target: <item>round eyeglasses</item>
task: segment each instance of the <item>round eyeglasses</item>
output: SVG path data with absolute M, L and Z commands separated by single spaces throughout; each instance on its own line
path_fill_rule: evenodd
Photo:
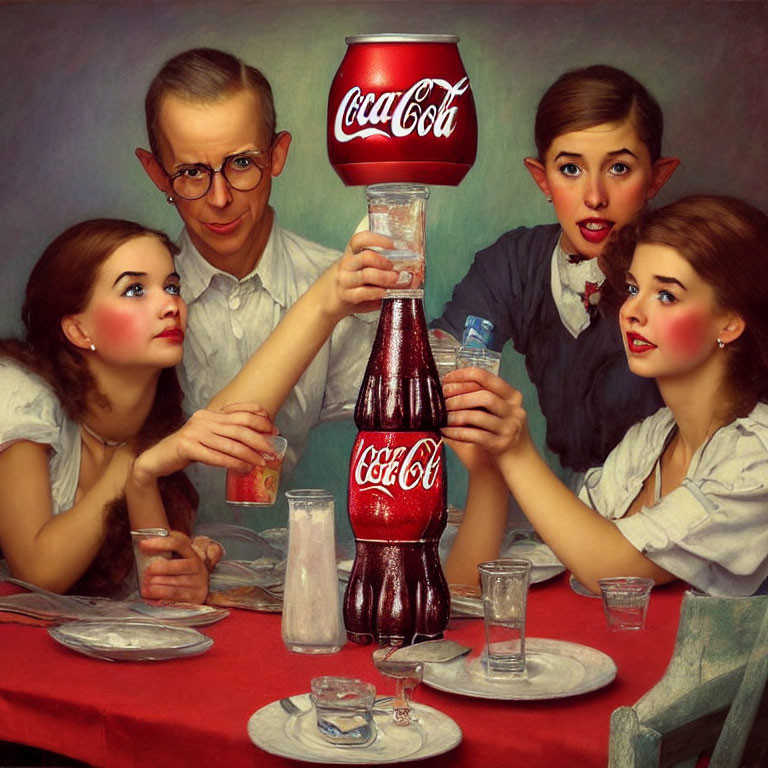
M 198 163 L 183 166 L 173 174 L 168 174 L 168 179 L 174 193 L 182 199 L 191 200 L 201 198 L 207 194 L 212 184 L 214 174 L 221 173 L 224 178 L 232 189 L 245 192 L 254 189 L 261 182 L 263 171 L 270 165 L 270 159 L 264 150 L 253 150 L 226 156 L 217 170 L 206 164 Z

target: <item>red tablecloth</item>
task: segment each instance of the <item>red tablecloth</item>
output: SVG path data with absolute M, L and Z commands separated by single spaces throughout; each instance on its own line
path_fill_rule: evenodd
M 69 755 L 96 766 L 157 766 L 187 768 L 194 766 L 296 766 L 296 762 L 267 754 L 251 743 L 246 731 L 247 720 L 256 710 L 284 696 L 308 692 L 310 678 L 323 673 L 356 676 L 374 683 L 382 696 L 393 686 L 372 667 L 371 648 L 348 644 L 340 653 L 326 656 L 305 656 L 287 652 L 281 642 L 279 615 L 233 610 L 225 620 L 200 630 L 214 639 L 214 646 L 201 656 L 162 662 L 109 662 L 85 657 L 56 643 L 42 627 L 0 623 L 0 738 Z M 562 639 L 587 645 L 611 655 L 618 667 L 617 679 L 605 688 L 582 696 L 536 702 L 490 701 L 443 693 L 423 685 L 416 690 L 416 701 L 436 708 L 452 717 L 463 730 L 463 742 L 451 752 L 419 763 L 426 766 L 526 766 L 530 768 L 602 768 L 607 762 L 610 713 L 619 706 L 632 704 L 662 676 L 673 650 L 684 586 L 657 587 L 652 593 L 646 630 L 638 632 L 608 631 L 599 600 L 576 595 L 569 588 L 565 575 L 530 588 L 527 636 Z M 483 625 L 480 619 L 452 620 L 445 636 L 480 650 L 483 644 Z M 17 589 L 0 583 L 0 595 Z

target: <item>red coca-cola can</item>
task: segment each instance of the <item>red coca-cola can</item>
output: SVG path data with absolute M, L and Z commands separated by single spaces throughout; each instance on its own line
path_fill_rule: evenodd
M 458 51 L 458 35 L 377 34 L 346 37 L 348 48 L 332 83 L 329 95 L 327 135 L 329 160 L 346 185 L 366 185 L 383 182 L 405 182 L 427 184 L 458 185 L 475 162 L 477 146 L 477 119 L 470 83 Z

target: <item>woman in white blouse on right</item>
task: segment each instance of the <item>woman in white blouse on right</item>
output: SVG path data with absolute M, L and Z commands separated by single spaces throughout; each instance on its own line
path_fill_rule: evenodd
M 634 575 L 652 577 L 658 585 L 679 578 L 714 596 L 742 596 L 764 591 L 768 580 L 768 216 L 748 204 L 726 197 L 695 196 L 644 214 L 636 224 L 623 227 L 604 253 L 604 267 L 611 285 L 624 295 L 619 322 L 630 369 L 639 376 L 655 378 L 666 406 L 631 429 L 602 466 L 588 471 L 578 497 L 562 484 L 539 454 L 529 434 L 521 394 L 499 378 L 478 369 L 457 370 L 445 377 L 444 390 L 449 414 L 445 437 L 481 445 L 494 457 L 506 481 L 536 531 L 580 582 L 596 592 L 599 577 Z M 498 542 L 491 542 L 486 556 L 498 557 Z

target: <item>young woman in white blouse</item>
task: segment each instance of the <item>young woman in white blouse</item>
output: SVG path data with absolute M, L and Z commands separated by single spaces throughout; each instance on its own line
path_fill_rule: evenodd
M 636 224 L 624 227 L 604 251 L 603 262 L 610 284 L 625 297 L 619 311 L 619 324 L 631 372 L 655 379 L 667 407 L 634 426 L 601 466 L 588 471 L 578 497 L 560 482 L 536 450 L 528 432 L 521 394 L 502 380 L 476 368 L 457 371 L 446 376 L 444 388 L 449 416 L 445 436 L 483 446 L 493 457 L 515 497 L 537 532 L 579 581 L 596 592 L 600 577 L 633 575 L 651 577 L 659 584 L 678 578 L 712 595 L 745 596 L 764 590 L 768 574 L 768 216 L 732 197 L 693 196 L 643 215 Z M 491 542 L 486 555 L 497 556 L 499 542 Z
M 89 594 L 118 594 L 133 568 L 130 528 L 163 526 L 172 530 L 167 538 L 150 540 L 154 548 L 175 552 L 176 558 L 152 563 L 142 593 L 148 598 L 203 602 L 208 592 L 208 572 L 222 555 L 221 546 L 203 538 L 189 539 L 198 496 L 181 470 L 194 461 L 246 472 L 272 453 L 273 418 L 286 396 L 342 316 L 375 307 L 384 290 L 365 281 L 373 278 L 390 287 L 398 277 L 387 260 L 363 246 L 388 244 L 388 239 L 365 232 L 353 237 L 343 258 L 326 271 L 294 305 L 240 373 L 209 405 L 184 422 L 175 367 L 182 357 L 186 312 L 172 258 L 177 249 L 164 234 L 124 220 L 102 219 L 83 222 L 68 229 L 49 245 L 30 275 L 22 309 L 25 339 L 0 341 L 0 549 L 15 577 L 56 592 L 74 591 Z

